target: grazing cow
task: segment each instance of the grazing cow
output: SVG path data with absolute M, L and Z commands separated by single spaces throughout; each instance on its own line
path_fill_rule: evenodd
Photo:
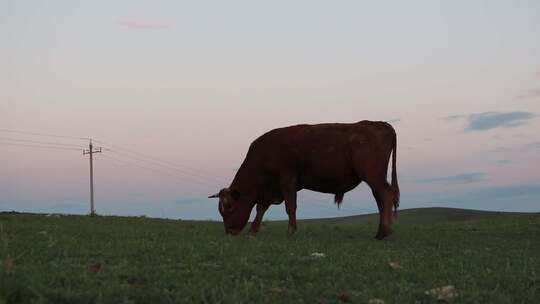
M 257 214 L 250 230 L 251 234 L 257 232 L 264 213 L 271 204 L 279 204 L 284 200 L 289 220 L 288 233 L 293 234 L 297 228 L 296 222 L 297 192 L 302 189 L 335 194 L 335 203 L 340 204 L 345 193 L 351 190 L 363 181 L 369 185 L 377 203 L 380 218 L 379 227 L 375 238 L 382 239 L 391 234 L 392 206 L 396 212 L 399 205 L 399 191 L 396 168 L 396 156 L 397 140 L 395 131 L 391 125 L 385 122 L 361 121 L 356 123 L 346 124 L 337 123 L 308 125 L 304 124 L 275 129 L 268 132 L 256 139 L 250 146 L 247 154 L 230 186 L 211 196 L 219 198 L 219 211 L 223 218 L 226 233 L 237 234 L 246 226 L 252 209 L 257 204 Z M 387 181 L 388 164 L 392 153 L 392 172 L 391 185 Z

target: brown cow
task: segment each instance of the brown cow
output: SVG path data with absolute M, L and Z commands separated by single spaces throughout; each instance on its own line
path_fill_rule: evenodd
M 280 204 L 284 199 L 289 221 L 288 233 L 293 234 L 296 230 L 297 191 L 302 189 L 335 194 L 336 203 L 341 203 L 344 193 L 353 189 L 364 180 L 371 188 L 379 209 L 380 221 L 376 239 L 382 239 L 391 233 L 392 206 L 396 212 L 399 205 L 399 191 L 396 168 L 396 153 L 397 143 L 396 134 L 392 126 L 385 122 L 362 121 L 357 123 L 345 124 L 336 123 L 309 125 L 305 124 L 275 129 L 268 132 L 258 138 L 251 144 L 247 154 L 234 179 L 229 187 L 210 197 L 219 197 L 219 211 L 223 218 L 226 233 L 237 234 L 245 227 L 252 209 L 257 203 L 257 215 L 250 230 L 251 234 L 257 232 L 264 213 L 271 204 Z M 391 186 L 387 181 L 387 174 L 389 159 L 392 153 L 392 173 Z

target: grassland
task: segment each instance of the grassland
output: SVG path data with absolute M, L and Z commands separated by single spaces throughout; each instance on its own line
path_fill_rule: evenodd
M 452 209 L 416 209 L 402 211 L 395 226 L 396 236 L 386 241 L 377 241 L 372 238 L 376 230 L 377 218 L 373 216 L 362 216 L 333 219 L 300 221 L 298 233 L 291 237 L 286 236 L 286 222 L 266 222 L 256 239 L 224 235 L 221 222 L 182 221 L 129 217 L 50 216 L 12 213 L 0 213 L 0 303 L 296 303 L 383 303 L 430 303 L 444 301 L 458 303 L 539 303 L 540 296 L 540 214 L 491 213 Z M 450 285 L 456 288 L 449 294 L 425 294 L 428 290 Z

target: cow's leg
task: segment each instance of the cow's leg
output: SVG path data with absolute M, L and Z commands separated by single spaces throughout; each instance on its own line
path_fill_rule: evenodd
M 284 177 L 281 181 L 282 192 L 285 202 L 286 211 L 288 215 L 289 219 L 288 228 L 288 233 L 291 235 L 295 233 L 297 229 L 296 219 L 297 199 L 296 179 L 291 177 Z
M 379 212 L 382 212 L 383 205 L 383 201 L 381 195 L 380 195 L 376 192 L 373 190 L 372 189 L 372 193 L 377 203 L 377 205 Z
M 378 148 L 370 149 L 361 148 L 353 156 L 353 163 L 354 169 L 359 178 L 367 183 L 371 188 L 378 206 L 380 220 L 379 223 L 379 228 L 376 237 L 378 239 L 382 239 L 391 234 L 392 209 L 394 200 L 394 196 L 390 186 L 386 180 L 388 165 L 389 152 L 387 158 L 381 157 L 384 153 Z
M 379 225 L 377 233 L 375 237 L 376 239 L 380 239 L 384 238 L 383 226 L 382 225 L 383 205 L 383 200 L 382 195 L 381 195 L 377 192 L 373 190 L 372 191 L 373 195 L 377 203 L 379 214 Z
M 297 229 L 296 216 L 297 203 L 296 202 L 296 192 L 295 192 L 285 196 L 287 197 L 285 200 L 286 211 L 288 215 L 289 219 L 288 228 L 288 233 L 291 235 L 295 233 Z
M 393 197 L 393 193 L 389 184 L 385 181 L 382 183 L 373 185 L 372 188 L 379 210 L 379 214 L 380 218 L 379 227 L 376 238 L 380 240 L 388 236 L 392 233 L 391 227 L 392 219 Z
M 269 205 L 257 204 L 256 209 L 256 216 L 250 228 L 249 234 L 254 235 L 259 231 L 259 230 L 264 214 L 269 207 Z

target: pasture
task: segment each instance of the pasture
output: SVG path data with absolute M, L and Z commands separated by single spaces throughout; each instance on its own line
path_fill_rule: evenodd
M 347 303 L 434 303 L 438 302 L 469 303 L 536 303 L 540 298 L 540 214 L 495 213 L 443 208 L 402 210 L 394 226 L 396 233 L 391 239 L 383 241 L 373 240 L 379 219 L 371 215 L 331 219 L 299 221 L 296 235 L 288 237 L 286 222 L 265 222 L 257 238 L 251 239 L 243 234 L 235 237 L 224 234 L 222 222 L 151 219 L 143 217 L 67 216 L 8 213 L 0 213 L 0 303 Z M 434 288 L 453 286 L 441 291 Z

